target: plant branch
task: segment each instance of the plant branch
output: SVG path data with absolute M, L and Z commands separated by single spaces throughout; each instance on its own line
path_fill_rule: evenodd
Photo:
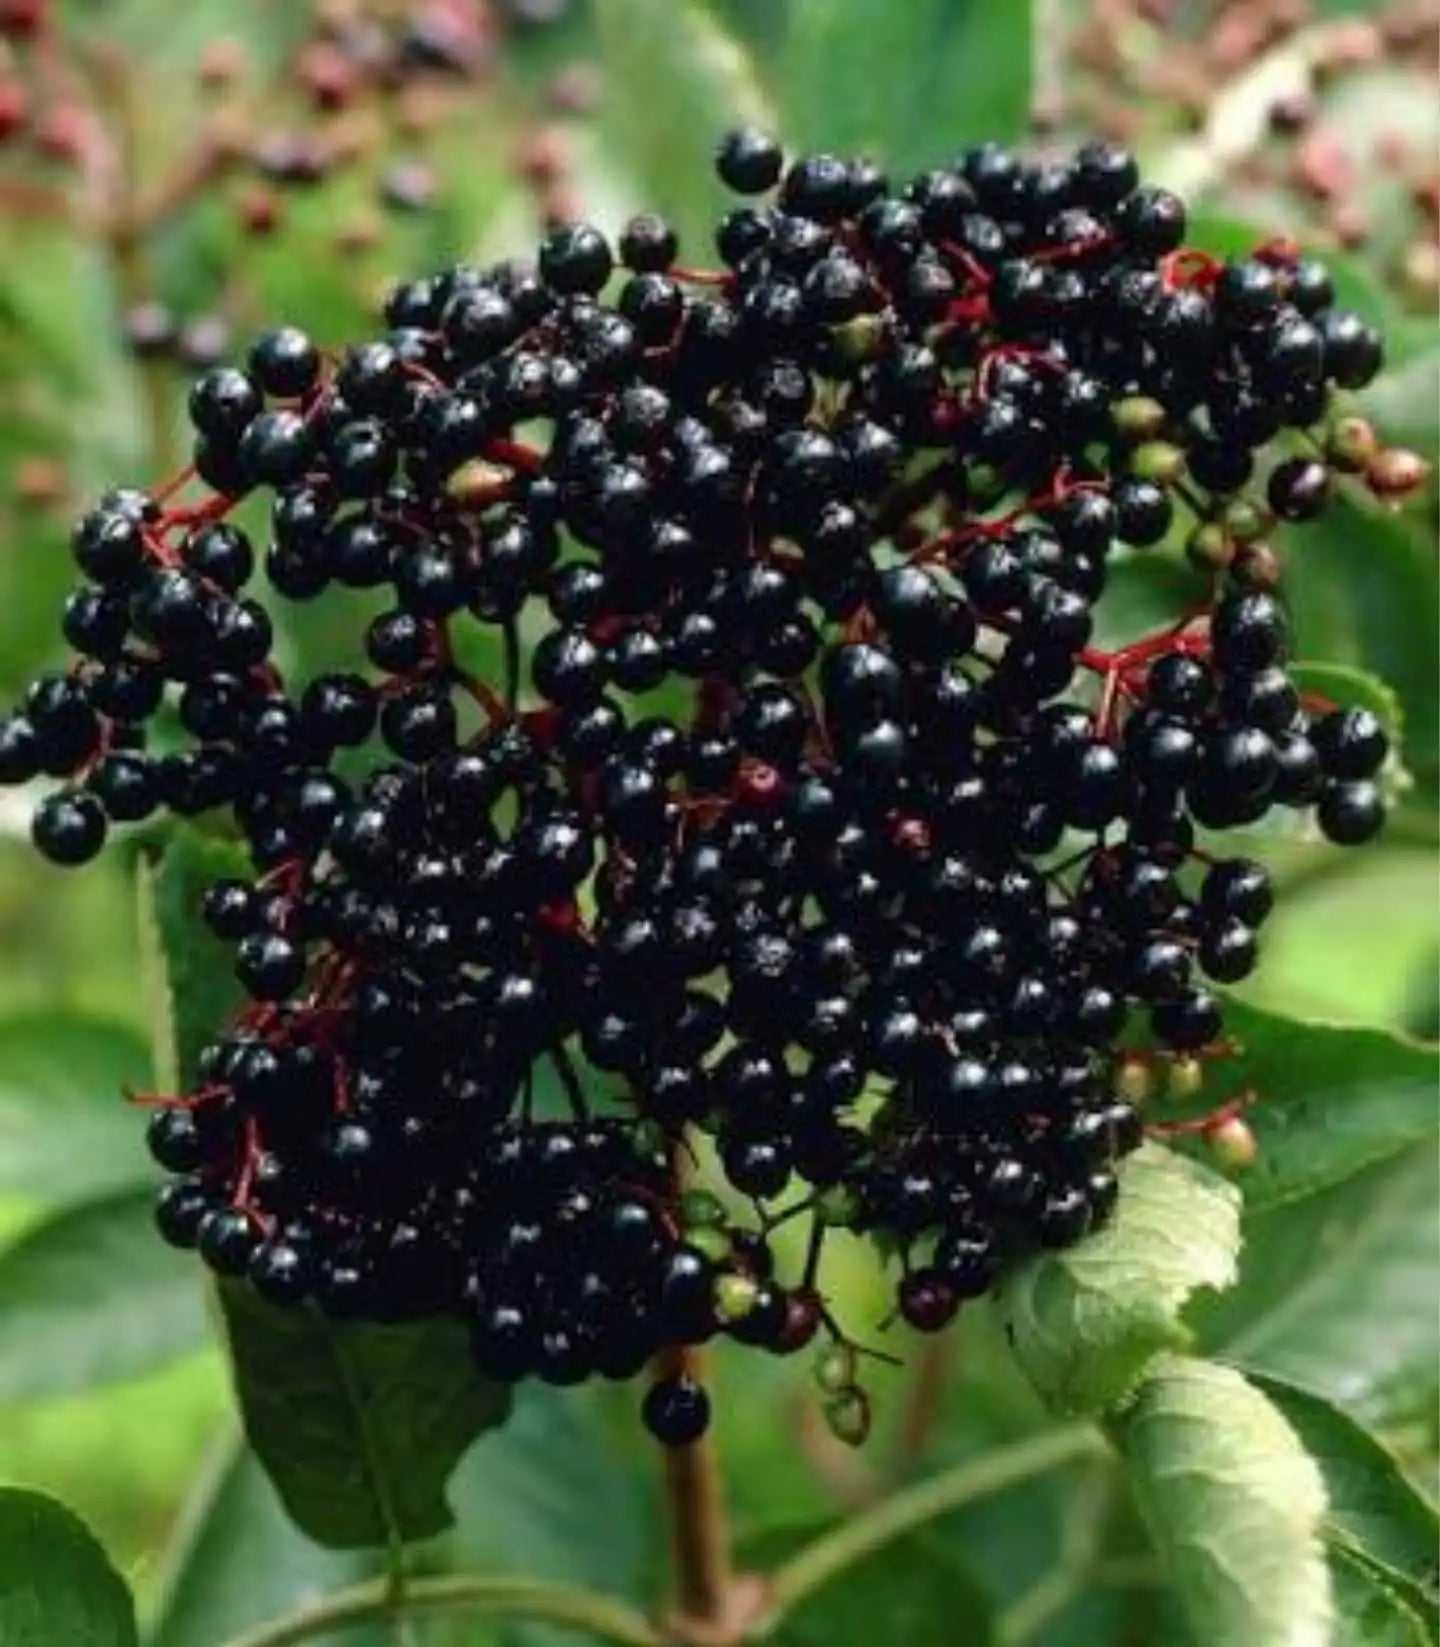
M 1087 1424 L 1066 1427 L 993 1451 L 898 1493 L 818 1539 L 773 1575 L 761 1635 L 770 1631 L 803 1600 L 849 1566 L 890 1541 L 947 1512 L 1068 1463 L 1101 1454 L 1106 1448 L 1099 1432 Z
M 402 1597 L 391 1597 L 387 1580 L 380 1579 L 338 1593 L 320 1603 L 230 1640 L 227 1647 L 295 1647 L 304 1642 L 329 1639 L 334 1633 L 363 1624 L 418 1616 L 464 1611 L 489 1617 L 522 1619 L 581 1630 L 622 1647 L 664 1647 L 664 1637 L 643 1616 L 619 1600 L 575 1588 L 532 1580 L 490 1576 L 413 1579 Z
M 697 1627 L 699 1632 L 722 1625 L 730 1614 L 734 1578 L 720 1466 L 712 1435 L 708 1433 L 692 1446 L 664 1448 L 663 1464 L 665 1501 L 671 1540 L 675 1602 L 680 1628 Z M 664 1379 L 686 1376 L 704 1384 L 704 1358 L 699 1350 L 689 1347 L 669 1350 L 659 1358 L 657 1370 Z
M 956 1326 L 950 1333 L 928 1337 L 919 1349 L 906 1393 L 894 1463 L 898 1475 L 910 1474 L 926 1457 L 943 1413 L 945 1394 L 954 1377 Z

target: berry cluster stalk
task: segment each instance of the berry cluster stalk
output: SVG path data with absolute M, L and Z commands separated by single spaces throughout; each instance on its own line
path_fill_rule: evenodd
M 662 1460 L 666 1507 L 671 1540 L 674 1601 L 678 1613 L 677 1630 L 699 1642 L 725 1641 L 727 1618 L 734 1602 L 734 1581 L 727 1516 L 719 1459 L 711 1432 L 690 1445 L 663 1449 Z M 706 1382 L 703 1351 L 691 1347 L 667 1350 L 658 1360 L 657 1367 L 663 1379 L 688 1378 L 703 1386 Z

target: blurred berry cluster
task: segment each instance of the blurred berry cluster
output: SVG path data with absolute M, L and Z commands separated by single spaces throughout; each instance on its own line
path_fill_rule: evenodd
M 657 1354 L 722 1334 L 783 1354 L 823 1333 L 847 1356 L 855 1342 L 826 1304 L 822 1256 L 837 1227 L 874 1237 L 894 1268 L 895 1312 L 934 1332 L 1023 1253 L 1073 1243 L 1108 1219 L 1141 1121 L 1111 1082 L 1122 1047 L 1201 1059 L 1223 1040 L 1222 1004 L 1210 986 L 1248 974 L 1273 890 L 1259 863 L 1217 853 L 1217 838 L 1280 807 L 1311 812 L 1332 841 L 1359 844 L 1381 828 L 1386 733 L 1371 714 L 1311 698 L 1293 684 L 1272 527 L 1317 517 L 1338 485 L 1364 485 L 1378 458 L 1373 433 L 1336 404 L 1379 370 L 1382 340 L 1284 240 L 1230 263 L 1185 247 L 1186 209 L 1108 141 L 1041 165 L 986 144 L 897 188 L 869 161 L 783 154 L 767 136 L 742 129 L 719 146 L 720 177 L 747 200 L 718 224 L 719 269 L 687 267 L 665 222 L 641 215 L 611 244 L 587 225 L 556 228 L 533 266 L 457 267 L 393 290 L 382 334 L 333 359 L 283 326 L 193 387 L 194 466 L 160 492 L 113 491 L 76 524 L 72 545 L 83 578 L 63 616 L 74 667 L 39 680 L 0 730 L 0 780 L 64 779 L 36 810 L 35 844 L 60 864 L 92 858 L 113 822 L 227 811 L 255 873 L 211 886 L 204 907 L 252 1002 L 209 1046 L 191 1091 L 152 1096 L 162 1234 L 273 1300 L 376 1321 L 463 1314 L 482 1370 L 501 1379 L 633 1377 Z M 1209 593 L 1161 627 L 1107 648 L 1092 633 L 1113 562 L 1182 537 Z M 282 604 L 367 592 L 350 671 L 286 680 L 258 585 Z M 651 1391 L 645 1415 L 662 1440 L 690 1441 L 706 1423 L 704 1392 L 673 1378 Z M 863 1400 L 847 1377 L 831 1392 L 852 1433 L 863 1429 Z
M 445 191 L 429 156 L 448 133 L 464 127 L 489 140 L 476 118 L 505 66 L 507 41 L 562 21 L 570 0 L 296 0 L 291 44 L 275 63 L 258 60 L 242 30 L 210 38 L 187 69 L 194 81 L 175 97 L 183 135 L 166 146 L 176 158 L 166 175 L 136 177 L 142 138 L 136 107 L 147 86 L 120 43 L 92 36 L 64 18 L 53 0 L 0 0 L 0 214 L 65 218 L 110 242 L 122 276 L 124 342 L 141 361 L 172 362 L 194 374 L 226 358 L 233 342 L 225 292 L 217 306 L 179 314 L 138 268 L 138 250 L 151 251 L 189 215 L 223 204 L 244 238 L 266 240 L 282 234 L 302 199 L 329 191 L 334 200 L 334 251 L 352 257 L 377 247 L 393 221 L 445 207 Z M 573 215 L 566 143 L 558 130 L 532 126 L 512 160 L 544 219 Z M 593 70 L 574 64 L 554 75 L 543 100 L 559 115 L 585 114 L 597 94 Z M 533 122 L 538 111 L 526 97 L 507 124 Z M 213 226 L 195 232 L 217 253 Z
M 1431 0 L 1379 0 L 1367 7 L 1327 7 L 1312 0 L 1098 0 L 1069 9 L 1066 25 L 1054 36 L 1055 79 L 1035 110 L 1038 127 L 1048 132 L 1099 132 L 1137 147 L 1214 132 L 1225 152 L 1214 182 L 1223 186 L 1223 212 L 1262 222 L 1279 218 L 1310 242 L 1349 251 L 1398 308 L 1429 317 L 1440 298 L 1440 171 L 1436 165 L 1437 95 L 1440 91 L 1440 8 Z M 1221 119 L 1216 110 L 1224 103 L 1235 107 Z

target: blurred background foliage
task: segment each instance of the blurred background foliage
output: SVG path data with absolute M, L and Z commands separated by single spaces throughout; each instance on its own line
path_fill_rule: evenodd
M 985 135 L 1053 143 L 1100 130 L 1134 144 L 1150 174 L 1196 201 L 1196 240 L 1224 251 L 1286 231 L 1336 259 L 1343 294 L 1390 333 L 1390 367 L 1364 399 L 1385 436 L 1433 456 L 1439 423 L 1440 6 L 1379 0 L 1035 0 L 808 0 L 8 0 L 0 3 L 0 697 L 55 660 L 69 517 L 106 481 L 150 482 L 175 468 L 186 379 L 282 316 L 335 346 L 369 326 L 388 280 L 452 260 L 522 251 L 544 219 L 585 213 L 611 228 L 640 203 L 668 213 L 698 263 L 715 204 L 708 158 L 717 131 L 743 117 L 776 124 L 791 143 L 872 149 L 900 172 Z M 364 1558 L 317 1554 L 287 1528 L 258 1470 L 235 1447 L 228 1391 L 196 1274 L 147 1235 L 149 1184 L 136 1120 L 113 1095 L 121 1078 L 144 1082 L 148 1061 L 131 861 L 121 851 L 76 877 L 45 868 L 27 850 L 25 798 L 0 799 L 0 1476 L 46 1487 L 87 1517 L 161 1625 L 161 1647 L 204 1647 L 312 1588 L 364 1572 Z M 1286 886 L 1251 998 L 1283 1010 L 1436 1034 L 1437 577 L 1434 491 L 1400 515 L 1346 504 L 1292 552 L 1287 573 L 1302 655 L 1369 669 L 1394 689 L 1404 718 L 1405 792 L 1382 846 L 1351 856 L 1298 836 L 1261 842 Z M 1291 1374 L 1323 1364 L 1421 1475 L 1435 1460 L 1435 1163 L 1424 1147 L 1332 1193 L 1258 1217 L 1244 1286 L 1205 1327 L 1212 1345 L 1259 1334 L 1259 1363 Z M 952 1369 L 875 1375 L 881 1434 L 858 1460 L 808 1426 L 804 1368 L 746 1360 L 742 1398 L 725 1406 L 724 1453 L 742 1536 L 763 1549 L 767 1527 L 822 1521 L 890 1479 L 1031 1431 L 1039 1415 L 978 1313 Z M 564 1401 L 537 1391 L 456 1485 L 462 1543 L 434 1560 L 521 1568 L 620 1589 L 658 1564 L 647 1473 L 613 1468 L 630 1403 Z M 1037 1640 L 1047 1647 L 1172 1640 L 1141 1583 L 1134 1515 L 1079 1467 L 991 1499 L 934 1530 L 1002 1591 L 1020 1590 L 1060 1562 L 1073 1581 Z M 1121 567 L 1113 609 L 1138 622 L 1187 571 L 1177 544 Z M 336 645 L 335 618 L 306 615 L 284 639 L 302 665 L 322 661 Z M 1294 1292 L 1296 1252 L 1313 1266 Z M 1261 1318 L 1284 1295 L 1286 1319 Z

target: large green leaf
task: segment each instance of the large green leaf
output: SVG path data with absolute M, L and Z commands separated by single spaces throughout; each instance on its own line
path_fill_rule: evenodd
M 1181 1312 L 1198 1289 L 1227 1287 L 1234 1279 L 1239 1238 L 1239 1194 L 1221 1178 L 1198 1163 L 1149 1144 L 1124 1163 L 1117 1214 L 1104 1230 L 1071 1250 L 1035 1257 L 1003 1281 L 995 1300 L 1016 1356 L 1048 1405 L 1062 1412 L 1099 1412 L 1125 1399 L 1156 1354 L 1190 1341 Z
M 0 1489 L 0 1641 L 7 1647 L 135 1647 L 137 1635 L 133 1602 L 124 1582 L 111 1565 L 102 1547 L 80 1520 L 54 1499 L 15 1487 Z
M 1243 998 L 1258 1005 L 1314 1019 L 1405 1029 L 1432 1041 L 1440 1031 L 1440 1023 L 1425 1007 L 1440 1005 L 1440 988 L 1436 987 L 1435 859 L 1433 850 L 1385 843 L 1379 851 L 1359 852 L 1308 842 L 1287 862 L 1267 853 L 1282 892 L 1262 935 L 1262 963 L 1243 986 Z M 1335 956 L 1344 956 L 1344 967 L 1335 965 Z
M 279 1309 L 263 1303 L 244 1284 L 223 1284 L 221 1295 L 245 1431 L 293 1520 L 316 1542 L 338 1549 L 399 1544 L 436 1536 L 453 1523 L 445 1488 L 457 1461 L 478 1434 L 504 1421 L 510 1406 L 509 1390 L 484 1380 L 474 1366 L 463 1325 L 447 1317 L 403 1326 L 329 1322 L 314 1309 Z
M 1327 1540 L 1352 1546 L 1411 1585 L 1420 1597 L 1434 1588 L 1436 1552 L 1440 1544 L 1440 1517 L 1404 1474 L 1396 1460 L 1381 1443 L 1348 1414 L 1325 1399 L 1290 1382 L 1251 1374 L 1249 1379 L 1281 1411 L 1323 1473 L 1328 1501 L 1324 1527 Z
M 1371 1418 L 1380 1418 L 1415 1385 L 1418 1410 L 1433 1411 L 1440 1351 L 1440 1321 L 1434 1308 L 1437 1251 L 1440 1247 L 1440 1174 L 1434 1149 L 1426 1145 L 1309 1200 L 1276 1208 L 1245 1219 L 1240 1281 L 1230 1294 L 1203 1301 L 1196 1313 L 1197 1333 L 1205 1349 L 1252 1370 L 1291 1380 Z
M 197 1266 L 160 1242 L 152 1224 L 153 1193 L 142 1189 L 120 1192 L 68 1208 L 29 1229 L 0 1254 L 0 1400 L 51 1396 L 131 1377 L 204 1342 L 208 1328 Z
M 56 1203 L 136 1184 L 148 1177 L 137 1112 L 122 1101 L 122 1088 L 144 1089 L 149 1079 L 149 1060 L 143 1040 L 129 1028 L 62 1012 L 26 1014 L 0 1021 L 0 1190 L 43 1196 Z
M 788 0 L 704 0 L 705 4 L 727 31 L 742 40 L 753 55 L 761 75 L 773 78 L 772 71 L 776 68 L 787 20 Z
M 897 168 L 917 169 L 949 160 L 958 146 L 981 140 L 1011 141 L 1023 135 L 1028 125 L 1032 66 L 1032 21 L 1029 0 L 909 0 L 904 4 L 876 6 L 868 0 L 794 0 L 778 73 L 786 133 L 799 147 L 870 153 Z
M 1389 1031 L 1294 1018 L 1235 999 L 1226 1004 L 1226 1031 L 1242 1048 L 1229 1079 L 1257 1096 L 1246 1116 L 1260 1143 L 1259 1158 L 1243 1172 L 1246 1207 L 1256 1210 L 1316 1193 L 1435 1134 L 1440 1118 L 1436 1110 L 1437 1054 L 1433 1048 Z
M 454 1558 L 467 1569 L 510 1571 L 530 1577 L 561 1580 L 620 1595 L 634 1595 L 655 1547 L 656 1535 L 642 1481 L 608 1432 L 596 1390 L 559 1391 L 539 1385 L 520 1388 L 512 1418 L 463 1459 L 452 1479 L 449 1496 L 455 1513 Z M 509 1626 L 506 1638 L 537 1645 L 574 1639 L 547 1625 Z
M 238 1436 L 226 1439 L 206 1466 L 183 1516 L 162 1574 L 161 1601 L 151 1635 L 151 1647 L 207 1647 L 373 1575 L 377 1563 L 360 1552 L 328 1552 L 309 1540 L 291 1523 L 256 1458 Z M 388 1629 L 378 1625 L 346 1633 L 346 1647 L 384 1647 L 391 1639 Z
M 1186 1357 L 1164 1356 L 1153 1365 L 1133 1404 L 1112 1424 L 1113 1433 L 1156 1548 L 1195 1639 L 1206 1647 L 1329 1647 L 1331 1613 L 1330 1586 L 1319 1537 L 1326 1496 L 1320 1473 L 1279 1411 L 1236 1370 Z
M 234 974 L 232 949 L 213 935 L 200 916 L 205 889 L 218 878 L 247 874 L 249 862 L 236 845 L 186 829 L 177 830 L 158 859 L 141 861 L 142 961 L 155 1029 L 157 1078 L 168 1085 L 189 1085 L 200 1053 L 227 1023 L 244 998 Z M 173 1068 L 160 1068 L 168 1047 L 173 1050 Z
M 714 175 L 713 156 L 717 139 L 730 127 L 747 122 L 773 127 L 775 118 L 760 90 L 753 64 L 744 50 L 696 0 L 595 0 L 595 16 L 606 91 L 601 127 L 630 176 L 640 207 L 665 214 L 680 235 L 682 263 L 704 264 L 713 258 L 713 228 L 728 199 Z
M 993 1604 L 982 1581 L 960 1554 L 935 1531 L 921 1530 L 884 1543 L 844 1569 L 809 1596 L 764 1639 L 778 1647 L 835 1647 L 838 1643 L 893 1642 L 912 1647 L 985 1647 L 995 1640 Z M 834 1528 L 834 1522 L 771 1530 L 741 1545 L 742 1567 L 755 1572 L 770 1571 Z

